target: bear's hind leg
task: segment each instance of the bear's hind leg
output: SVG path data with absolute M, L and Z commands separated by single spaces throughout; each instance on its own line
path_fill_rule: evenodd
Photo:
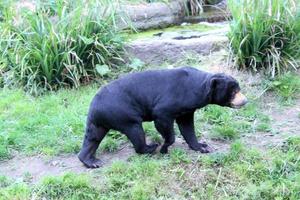
M 165 140 L 163 145 L 160 150 L 160 152 L 164 154 L 168 153 L 168 147 L 172 145 L 175 141 L 174 125 L 174 121 L 172 120 L 160 119 L 156 119 L 154 122 L 156 128 L 159 133 L 163 136 L 164 140 Z
M 160 144 L 155 143 L 148 145 L 146 144 L 145 135 L 142 125 L 143 124 L 132 124 L 131 126 L 127 128 L 123 131 L 122 132 L 126 135 L 133 145 L 135 149 L 136 153 L 143 154 L 150 154 L 154 152 L 159 145 Z
M 102 127 L 98 127 L 96 126 L 92 123 L 88 123 L 87 125 L 86 132 L 82 148 L 78 156 L 79 159 L 86 167 L 91 168 L 97 168 L 101 166 L 101 164 L 100 160 L 95 158 L 95 154 L 98 147 L 100 143 L 108 131 L 108 130 Z

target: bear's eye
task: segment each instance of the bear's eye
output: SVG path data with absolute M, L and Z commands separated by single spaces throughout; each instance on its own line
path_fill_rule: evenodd
M 233 99 L 235 96 L 239 91 L 240 90 L 233 90 L 231 93 L 231 98 Z

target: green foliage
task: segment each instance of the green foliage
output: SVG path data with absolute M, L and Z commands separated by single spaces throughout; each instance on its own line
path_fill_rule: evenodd
M 63 1 L 53 1 L 50 8 L 43 6 L 35 12 L 29 11 L 22 13 L 22 21 L 17 24 L 12 21 L 7 21 L 0 36 L 0 47 L 1 45 L 0 58 L 1 62 L 6 64 L 7 70 L 12 77 L 14 82 L 20 83 L 28 91 L 35 94 L 45 90 L 56 89 L 62 86 L 69 86 L 76 87 L 97 77 L 102 77 L 108 74 L 110 70 L 117 67 L 116 62 L 121 60 L 120 55 L 122 51 L 122 40 L 115 25 L 116 16 L 114 4 L 104 1 L 89 1 L 88 3 L 80 1 L 73 2 Z M 54 12 L 56 16 L 50 17 Z
M 238 68 L 247 69 L 251 69 L 255 71 L 262 70 L 268 75 L 273 77 L 277 74 L 279 74 L 292 68 L 297 68 L 298 66 L 297 60 L 300 55 L 300 14 L 297 0 L 277 0 L 270 2 L 271 1 L 251 0 L 230 0 L 228 4 L 232 14 L 233 20 L 230 25 L 230 33 L 229 31 L 230 44 L 234 59 Z

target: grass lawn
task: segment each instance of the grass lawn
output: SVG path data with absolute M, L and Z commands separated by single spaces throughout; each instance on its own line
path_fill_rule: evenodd
M 17 178 L 1 173 L 1 166 L 8 165 L 12 157 L 55 157 L 63 155 L 68 155 L 76 158 L 76 154 L 80 150 L 88 107 L 91 100 L 98 89 L 98 85 L 89 85 L 76 90 L 64 89 L 37 97 L 29 96 L 17 89 L 0 89 L 0 159 L 4 160 L 0 164 L 0 199 L 154 199 L 300 199 L 300 138 L 293 131 L 296 126 L 285 130 L 291 137 L 281 137 L 281 129 L 271 112 L 276 110 L 284 115 L 284 110 L 294 110 L 300 109 L 298 93 L 298 86 L 300 79 L 298 75 L 290 74 L 275 81 L 266 83 L 260 79 L 254 84 L 249 84 L 255 77 L 248 74 L 239 73 L 234 75 L 240 80 L 243 90 L 250 99 L 250 103 L 244 108 L 237 110 L 215 106 L 209 106 L 198 111 L 196 117 L 196 131 L 198 136 L 202 136 L 207 143 L 217 148 L 213 153 L 204 155 L 190 150 L 184 144 L 177 142 L 172 148 L 168 155 L 157 154 L 152 156 L 146 156 L 129 153 L 128 158 L 116 160 L 97 170 L 87 171 L 81 166 L 80 172 L 67 169 L 63 174 L 43 177 L 35 183 L 29 178 L 33 175 L 28 172 Z M 102 142 L 98 157 L 122 157 L 120 149 L 133 149 L 124 136 L 116 132 L 111 132 L 107 138 Z M 152 123 L 145 123 L 144 127 L 150 140 L 161 141 L 161 137 L 154 128 Z M 296 118 L 285 116 L 286 127 L 291 120 L 297 124 L 300 119 L 298 110 Z M 177 133 L 177 141 L 183 141 L 181 136 Z M 268 145 L 258 145 L 268 140 Z M 263 92 L 267 86 L 271 92 Z M 280 143 L 275 143 L 273 138 L 279 139 Z

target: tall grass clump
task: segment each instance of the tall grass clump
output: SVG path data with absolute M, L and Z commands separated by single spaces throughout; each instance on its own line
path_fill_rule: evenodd
M 49 6 L 39 6 L 33 11 L 22 12 L 20 21 L 12 20 L 6 23 L 0 35 L 0 59 L 6 66 L 6 70 L 15 83 L 21 84 L 25 89 L 31 93 L 36 94 L 46 90 L 54 90 L 62 86 L 66 86 L 77 87 L 81 84 L 87 82 L 96 77 L 105 75 L 113 68 L 117 67 L 116 63 L 121 60 L 122 42 L 116 23 L 116 11 L 115 4 L 108 1 L 63 1 L 57 0 Z
M 231 50 L 235 61 L 235 66 L 241 69 L 250 69 L 254 71 L 261 70 L 271 77 L 273 77 L 285 71 L 298 67 L 297 59 L 299 59 L 300 53 L 300 21 L 299 2 L 296 0 L 229 0 L 228 3 L 233 19 L 230 25 L 230 29 L 229 34 Z

